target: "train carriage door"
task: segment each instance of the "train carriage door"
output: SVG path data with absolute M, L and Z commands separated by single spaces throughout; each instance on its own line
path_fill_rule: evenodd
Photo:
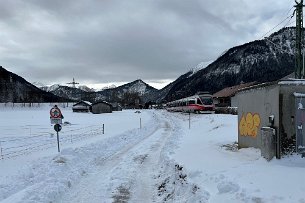
M 201 105 L 202 105 L 202 103 L 200 99 L 198 98 L 197 97 L 196 104 Z

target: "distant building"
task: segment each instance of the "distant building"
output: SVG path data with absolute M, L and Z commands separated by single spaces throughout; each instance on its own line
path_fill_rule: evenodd
M 90 102 L 86 101 L 81 101 L 79 102 L 75 104 L 74 104 L 72 108 L 73 112 L 90 112 L 91 110 L 91 108 L 92 104 Z
M 213 93 L 213 98 L 214 102 L 217 107 L 228 107 L 232 105 L 231 100 L 231 99 L 236 93 L 237 92 L 242 89 L 253 85 L 257 82 L 251 82 L 249 83 L 245 83 L 238 85 L 230 87 L 225 88 L 214 94 Z
M 93 104 L 92 105 L 92 113 L 95 114 L 108 113 L 112 113 L 112 105 L 110 103 L 103 101 L 99 102 L 97 102 Z

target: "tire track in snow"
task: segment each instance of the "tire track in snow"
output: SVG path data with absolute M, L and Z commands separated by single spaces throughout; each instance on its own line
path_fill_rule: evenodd
M 99 160 L 97 159 L 94 164 L 98 164 L 99 166 L 95 172 L 90 174 L 82 180 L 80 182 L 77 186 L 71 188 L 71 191 L 67 191 L 68 193 L 60 202 L 127 202 L 131 197 L 131 202 L 147 201 L 152 200 L 155 191 L 154 186 L 155 183 L 153 179 L 154 171 L 158 166 L 160 154 L 167 139 L 171 134 L 170 125 L 163 120 L 158 119 L 159 124 L 156 129 L 137 142 L 124 147 L 120 151 L 106 159 Z
M 154 200 L 155 195 L 156 191 L 157 191 L 155 187 L 156 183 L 154 177 L 156 173 L 155 169 L 160 169 L 161 155 L 162 151 L 167 141 L 172 134 L 172 128 L 168 122 L 165 120 L 161 128 L 162 130 L 158 131 L 155 133 L 159 140 L 154 144 L 151 145 L 148 154 L 143 162 L 138 169 L 134 184 L 135 186 L 133 195 L 130 202 L 147 202 L 147 200 Z

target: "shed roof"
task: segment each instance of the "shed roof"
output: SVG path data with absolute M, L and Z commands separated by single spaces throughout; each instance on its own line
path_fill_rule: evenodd
M 105 101 L 98 101 L 100 102 L 96 102 L 92 104 L 92 106 L 97 104 L 102 103 L 106 104 L 110 106 L 111 106 L 113 105 Z
M 248 90 L 257 89 L 261 88 L 268 87 L 276 85 L 278 85 L 278 81 L 274 81 L 272 82 L 268 82 L 256 84 L 246 87 L 239 89 L 236 93 L 236 94 L 240 92 L 243 92 Z
M 214 94 L 213 95 L 214 98 L 225 97 L 231 97 L 235 95 L 235 93 L 241 89 L 251 86 L 257 83 L 255 82 L 251 82 L 249 83 L 245 83 L 238 85 L 225 88 Z
M 88 101 L 80 101 L 78 102 L 72 106 L 76 106 L 80 104 L 84 104 L 88 106 L 92 106 L 92 103 Z

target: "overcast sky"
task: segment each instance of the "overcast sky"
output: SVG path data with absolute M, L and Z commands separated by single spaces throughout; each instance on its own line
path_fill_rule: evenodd
M 226 50 L 230 48 L 259 38 L 292 13 L 293 9 L 289 11 L 294 4 L 294 0 L 160 0 L 0 0 L 0 59 L 2 67 L 23 77 L 30 82 L 38 81 L 46 84 L 63 83 L 71 82 L 73 77 L 82 84 L 95 84 L 108 83 L 120 84 L 140 79 L 159 87 L 175 79 L 200 63 L 210 63 Z M 291 26 L 296 24 L 292 18 Z M 282 23 L 275 31 L 283 27 Z

